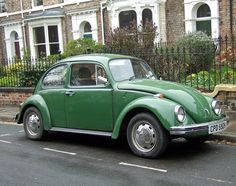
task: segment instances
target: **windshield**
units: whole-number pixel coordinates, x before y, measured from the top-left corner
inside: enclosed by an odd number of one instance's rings
[[[118,59],[110,61],[109,66],[113,77],[115,81],[133,80],[136,79],[156,79],[156,77],[149,66],[144,62],[139,60],[127,59]]]

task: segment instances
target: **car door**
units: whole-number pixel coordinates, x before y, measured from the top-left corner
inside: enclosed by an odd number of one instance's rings
[[[71,69],[70,84],[69,88],[66,93],[65,104],[66,102],[66,110],[67,124],[69,128],[78,129],[90,130],[103,131],[111,131],[113,126],[113,120],[112,113],[113,115],[112,106],[112,98],[113,90],[111,86],[107,82],[105,70],[101,66],[94,63],[76,63],[71,65]]]
[[[67,66],[68,65],[64,64],[63,65],[59,65],[50,70],[44,77],[42,81],[42,89],[39,93],[43,98],[46,104],[50,114],[51,122],[52,126],[57,127],[66,127],[65,103],[65,87],[67,70]]]

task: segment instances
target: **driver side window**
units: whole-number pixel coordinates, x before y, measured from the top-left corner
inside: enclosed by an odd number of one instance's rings
[[[79,63],[75,64],[72,64],[71,67],[70,86],[94,86],[104,84],[107,82],[106,74],[104,69],[100,66],[95,64],[87,63]]]

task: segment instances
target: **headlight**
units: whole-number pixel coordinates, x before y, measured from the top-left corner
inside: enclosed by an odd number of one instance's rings
[[[219,101],[215,100],[212,101],[212,105],[213,111],[214,111],[216,115],[220,115],[221,113],[221,106]]]
[[[179,105],[178,104],[175,108],[175,113],[176,117],[179,122],[184,122],[185,118],[186,120],[186,115],[185,111],[183,107]]]

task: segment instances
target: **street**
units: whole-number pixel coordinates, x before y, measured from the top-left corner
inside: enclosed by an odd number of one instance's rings
[[[183,140],[177,140],[170,143],[168,147],[167,151],[161,159],[145,159],[134,156],[129,149],[125,142],[111,140],[110,138],[85,135],[58,133],[50,133],[44,141],[33,141],[26,139],[22,125],[8,125],[0,124],[0,185],[3,186],[26,186],[43,185],[72,186],[77,185],[82,186],[93,185],[98,186],[127,185],[146,185],[144,186],[159,185],[173,186],[196,185],[207,186],[212,185],[216,186],[229,185],[236,185],[236,146],[226,145],[222,145],[214,143],[206,143],[196,146],[191,145]]]

